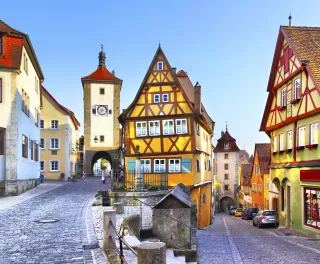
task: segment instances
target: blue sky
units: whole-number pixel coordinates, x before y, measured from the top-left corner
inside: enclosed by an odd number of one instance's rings
[[[319,14],[320,1],[269,0],[265,1],[218,1],[212,0],[132,1],[87,0],[23,1],[14,1],[15,9],[9,1],[1,3],[1,19],[14,28],[27,33],[30,37],[45,76],[44,85],[60,103],[74,111],[81,124],[83,123],[83,92],[80,78],[94,71],[97,67],[100,44],[104,44],[107,60],[107,66],[110,71],[115,70],[116,76],[124,80],[121,95],[121,108],[126,108],[134,97],[144,77],[158,46],[159,41],[172,67],[186,70],[193,83],[199,82],[202,87],[203,102],[208,112],[216,123],[214,145],[227,121],[230,134],[237,139],[238,146],[253,154],[254,143],[268,142],[268,138],[259,128],[267,96],[266,88],[280,24],[287,25],[289,12],[293,15],[292,26],[320,26]]]

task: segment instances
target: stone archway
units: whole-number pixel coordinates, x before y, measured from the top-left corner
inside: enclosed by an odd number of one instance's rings
[[[230,207],[235,205],[234,200],[230,197],[227,196],[220,199],[220,212],[227,212],[230,208]]]
[[[93,157],[91,162],[92,172],[93,170],[94,165],[98,160],[103,159],[104,159],[108,161],[111,167],[112,170],[112,159],[109,153],[105,151],[99,151],[97,152],[93,155]]]

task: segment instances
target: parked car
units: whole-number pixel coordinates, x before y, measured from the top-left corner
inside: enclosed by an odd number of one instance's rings
[[[241,208],[237,208],[234,215],[236,216],[234,217],[240,217],[242,215],[243,209]]]
[[[270,225],[277,227],[279,226],[279,216],[277,212],[278,211],[272,210],[261,210],[263,211],[259,211],[253,219],[253,226],[257,226],[260,228],[261,226]]]
[[[258,213],[259,209],[257,208],[247,208],[242,212],[241,217],[241,219],[248,220],[252,220],[254,216]]]
[[[230,215],[235,215],[236,208],[231,208],[229,212]]]

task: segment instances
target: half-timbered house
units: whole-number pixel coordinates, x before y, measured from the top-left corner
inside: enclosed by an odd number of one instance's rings
[[[271,140],[271,179],[277,186],[279,190],[279,206],[280,224],[306,232],[311,231],[319,232],[320,226],[319,215],[320,193],[320,150],[318,145],[319,141],[320,105],[320,28],[310,27],[303,27],[281,26],[279,32],[267,90],[269,93],[263,117],[260,130],[266,132]]]
[[[140,170],[146,173],[156,173],[167,172],[169,188],[181,183],[191,188],[191,200],[197,203],[198,209],[198,226],[202,227],[210,224],[210,217],[212,181],[212,157],[211,140],[213,135],[214,123],[206,111],[201,101],[201,87],[198,82],[194,87],[185,71],[181,70],[176,74],[176,69],[171,67],[165,55],[159,46],[145,77],[132,103],[119,117],[123,130],[126,160],[125,165],[127,172],[136,170],[137,146],[139,146]]]

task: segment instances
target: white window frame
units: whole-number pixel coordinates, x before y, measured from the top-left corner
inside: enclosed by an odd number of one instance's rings
[[[154,159],[154,172],[165,172],[166,168],[166,160],[164,159]],[[157,166],[159,166],[159,169],[156,169],[156,165]],[[159,164],[157,165],[156,162],[157,161],[159,161]],[[163,167],[163,170],[161,170],[161,167]],[[164,162],[163,163],[163,164],[160,163]]]
[[[285,107],[287,104],[287,89],[286,87],[282,89],[281,90],[281,107]]]
[[[46,146],[45,142],[46,144],[45,139],[45,138],[40,138],[40,144],[39,145],[40,149],[45,149],[45,144]],[[43,139],[43,143],[44,143],[42,148],[41,145],[41,140]]]
[[[59,150],[60,148],[60,142],[59,138],[50,138],[50,150]],[[52,140],[58,140],[58,147],[57,148],[52,146]]]
[[[169,172],[181,172],[181,159],[169,159],[169,165],[168,163],[169,168]],[[173,170],[171,166],[171,161],[173,161],[174,162],[173,166]],[[178,162],[178,164],[175,163]]]
[[[160,120],[155,120],[153,121],[149,121],[149,136],[156,136],[161,134],[161,131]],[[154,125],[157,123],[155,122],[158,122],[158,126]]]
[[[300,99],[301,97],[301,77],[300,77],[294,80],[294,82],[293,86],[295,87],[293,87],[294,89],[293,88],[294,93],[293,97],[296,101],[296,99]],[[297,84],[296,82],[298,81],[299,79],[299,89],[298,86],[295,84]],[[299,91],[299,93],[296,92]],[[298,96],[299,94],[299,98]]]
[[[141,159],[140,162],[140,171],[143,172],[150,173],[151,171],[151,159]],[[150,164],[145,164],[148,162]]]
[[[59,129],[59,120],[50,120],[50,129],[57,130]],[[55,122],[57,122],[57,127],[53,126],[53,122],[57,121]]]
[[[283,133],[279,135],[279,151],[283,151],[284,149],[284,134]]]
[[[318,144],[319,142],[319,123],[315,123],[310,125],[310,144]]]
[[[302,126],[304,127],[299,127],[298,130],[298,144],[299,148],[301,146],[305,146],[306,140],[306,126]],[[301,138],[302,139],[300,135],[301,135],[302,132],[303,134],[303,142],[301,142]]]
[[[40,172],[45,172],[45,161],[40,161],[39,164],[40,168]],[[43,163],[43,171],[41,168],[41,163]]]
[[[293,131],[291,130],[292,131],[288,131],[287,134],[287,139],[286,146],[287,144],[287,149],[292,149],[293,145]]]
[[[141,122],[136,122],[136,137],[143,137],[148,135],[147,130],[148,126],[147,128],[147,121],[139,121]],[[140,124],[141,126],[138,130],[138,126]],[[145,128],[143,128],[143,124],[145,124]],[[138,132],[140,128],[140,135]]]
[[[169,120],[165,120],[161,121],[163,122],[162,126],[163,124],[163,135],[173,135],[175,132],[174,124],[174,120],[172,119],[167,119]],[[165,126],[165,122],[168,122],[169,125],[169,122],[172,122],[172,128],[171,132],[173,133],[170,133],[170,125]],[[166,133],[166,127],[168,127],[167,130],[168,130]]]
[[[60,170],[60,161],[58,160],[50,160],[49,166],[50,164],[49,169],[49,171],[52,172],[59,172]],[[52,170],[52,164],[53,162],[57,162],[57,170]]]
[[[176,134],[187,134],[188,132],[188,124],[187,119],[176,119]],[[178,123],[180,120],[181,124],[179,126]],[[183,123],[184,120],[185,122],[185,126],[181,123]],[[179,129],[180,127],[181,131],[179,133]]]
[[[162,93],[162,102],[169,102],[169,94],[168,93],[164,93],[163,95]],[[167,100],[164,99],[166,95],[167,99]]]
[[[157,64],[157,70],[163,70],[163,61],[158,61]],[[161,64],[161,68],[160,66]]]
[[[153,97],[153,103],[160,103],[160,97],[161,99],[160,94],[154,94]],[[158,98],[158,100],[155,99]]]
[[[277,146],[278,148],[277,136],[274,136],[273,139],[273,152],[277,152],[277,148],[278,150]]]

